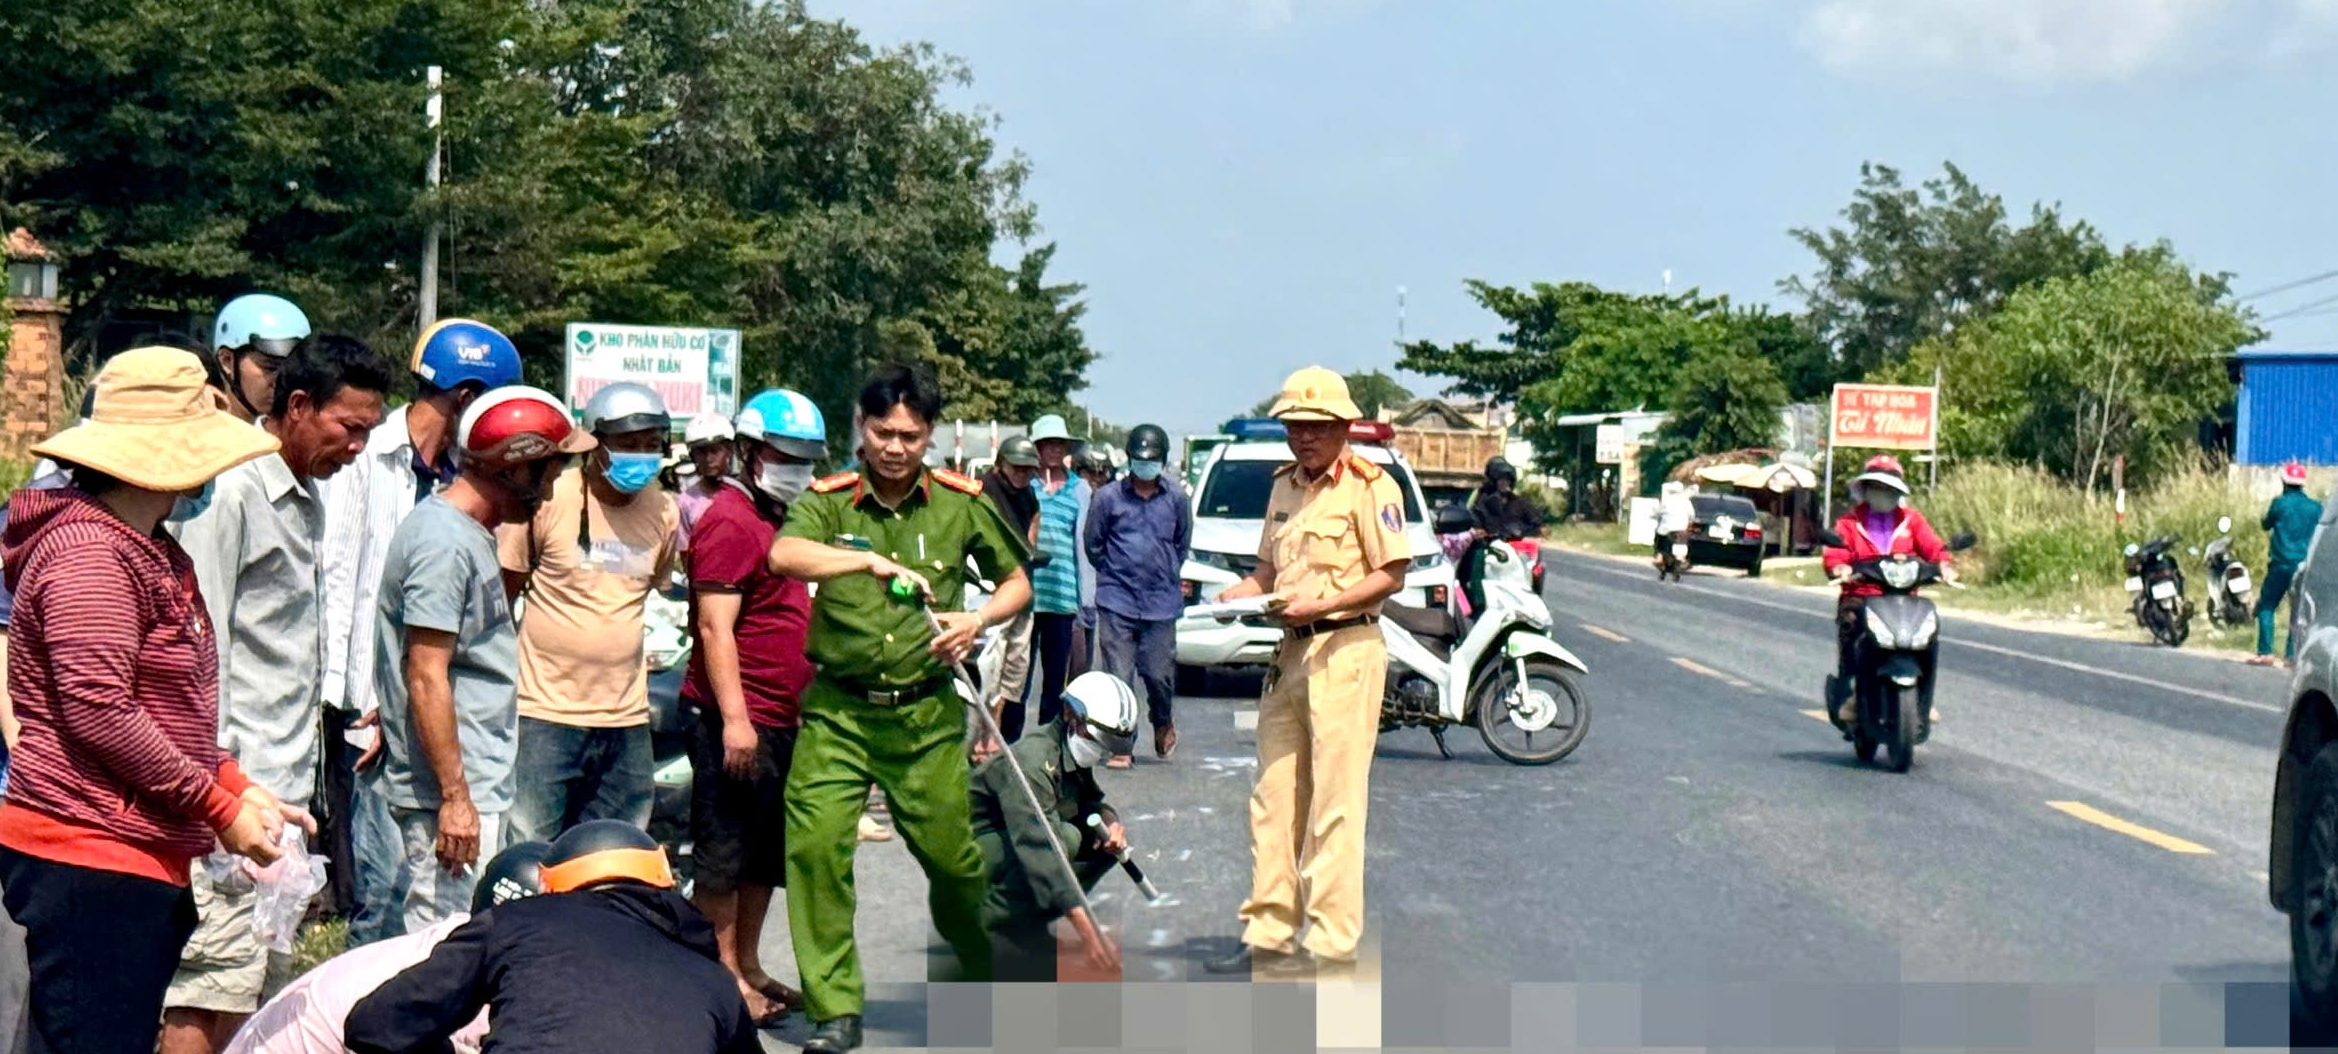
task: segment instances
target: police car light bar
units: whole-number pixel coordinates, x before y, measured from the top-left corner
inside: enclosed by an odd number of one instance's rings
[[[1287,429],[1282,421],[1271,418],[1238,418],[1227,421],[1221,431],[1240,440],[1258,440],[1283,439],[1287,437]]]
[[[1349,436],[1350,440],[1378,443],[1387,443],[1393,439],[1394,429],[1390,423],[1378,421],[1355,421],[1350,423]]]

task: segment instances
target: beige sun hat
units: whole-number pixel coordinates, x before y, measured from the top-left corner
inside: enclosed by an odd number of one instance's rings
[[[226,412],[222,395],[207,386],[203,363],[191,352],[169,347],[147,347],[121,352],[106,363],[95,379],[91,418],[33,447],[32,453],[99,471],[145,490],[172,492],[196,489],[230,467],[279,450],[278,439]]]
[[[1295,372],[1287,378],[1278,399],[1268,414],[1279,419],[1313,421],[1356,421],[1363,416],[1351,397],[1344,378],[1334,371],[1321,367],[1308,367]]]

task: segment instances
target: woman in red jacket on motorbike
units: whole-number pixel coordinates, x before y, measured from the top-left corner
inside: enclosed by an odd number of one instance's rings
[[[1835,523],[1835,531],[1845,543],[1844,547],[1826,546],[1821,559],[1830,578],[1841,582],[1837,618],[1838,667],[1829,700],[1830,719],[1847,737],[1856,717],[1856,703],[1851,689],[1857,666],[1857,649],[1864,632],[1863,614],[1866,599],[1883,593],[1879,584],[1848,578],[1853,563],[1894,554],[1912,554],[1925,561],[1946,565],[1950,558],[1948,549],[1923,515],[1904,501],[1910,493],[1900,462],[1888,455],[1879,455],[1866,462],[1862,473],[1848,484],[1851,497],[1857,502]],[[1953,582],[1953,570],[1943,565],[1942,580]]]

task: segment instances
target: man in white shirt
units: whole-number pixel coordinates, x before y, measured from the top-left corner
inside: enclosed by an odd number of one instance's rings
[[[460,415],[482,391],[519,382],[522,368],[516,347],[499,331],[476,321],[453,319],[438,322],[417,341],[410,365],[419,383],[416,401],[389,413],[355,462],[331,480],[325,492],[325,541],[321,552],[326,746],[325,805],[330,829],[326,848],[341,909],[351,913],[350,942],[353,947],[392,933],[390,895],[401,844],[386,802],[355,792],[354,770],[372,764],[379,747],[374,682],[374,614],[391,536],[413,506],[454,477],[453,450]]]
[[[361,999],[409,968],[423,962],[446,936],[471,918],[505,902],[541,893],[541,865],[551,846],[544,842],[521,842],[506,849],[486,864],[474,893],[471,912],[454,914],[424,929],[352,949],[325,962],[290,984],[249,1020],[225,1049],[225,1054],[345,1054],[344,1025],[350,1011]],[[481,1049],[489,1026],[489,1013],[484,1011],[470,1024],[448,1038],[457,1050],[470,1054]]]

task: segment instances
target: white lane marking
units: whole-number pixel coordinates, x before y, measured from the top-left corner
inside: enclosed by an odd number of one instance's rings
[[[2058,667],[2073,671],[2146,686],[2237,707],[2275,714],[2285,713],[2284,708],[2270,704],[2173,684],[2140,676],[1965,639],[1949,638],[1944,643],[1957,647],[1971,648]],[[1675,583],[1674,587],[1767,608],[1794,613],[1825,621],[1833,621],[1832,615],[1734,593]],[[1591,565],[1592,569],[1609,575],[1637,580],[1638,576]]]
[[[1236,730],[1241,731],[1253,731],[1257,728],[1258,718],[1258,711],[1254,709],[1242,709],[1233,712],[1233,723]]]

